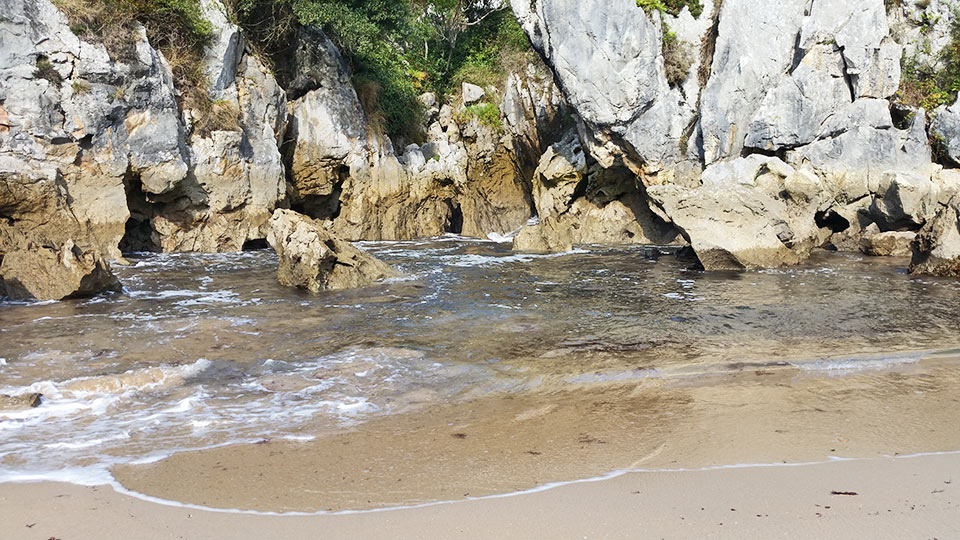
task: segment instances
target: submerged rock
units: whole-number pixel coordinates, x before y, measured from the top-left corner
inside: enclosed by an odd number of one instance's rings
[[[290,210],[277,209],[271,218],[268,241],[279,256],[278,279],[283,285],[300,287],[315,293],[320,291],[361,287],[382,279],[399,275],[390,266],[346,242],[335,237],[319,222]]]
[[[12,396],[8,395],[0,395],[0,410],[16,410],[39,407],[42,402],[42,394],[38,393],[30,393],[28,394],[24,394]]]
[[[60,300],[66,298],[85,297],[109,291],[118,291],[122,288],[119,281],[112,273],[108,262],[95,252],[82,250],[68,240],[59,249],[29,243],[24,247],[5,253],[0,270],[6,292],[13,299]]]
[[[913,255],[910,266],[910,273],[931,275],[960,277],[960,195],[956,195],[946,204],[941,206],[935,217],[929,220],[917,236],[913,249]]]

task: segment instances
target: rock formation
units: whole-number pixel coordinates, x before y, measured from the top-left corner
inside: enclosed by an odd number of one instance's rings
[[[42,403],[42,394],[36,393],[23,394],[12,396],[0,394],[0,410],[18,410],[39,407]]]
[[[214,0],[203,1],[204,15],[217,29],[215,41],[207,48],[204,64],[211,103],[209,112],[186,108],[182,116],[168,61],[148,43],[143,29],[129,38],[135,44],[129,57],[117,56],[100,43],[79,38],[71,32],[67,18],[48,0],[3,0],[0,4],[0,30],[6,36],[0,48],[0,78],[3,82],[0,98],[0,194],[0,216],[7,218],[3,226],[16,229],[0,237],[24,236],[39,244],[60,245],[69,240],[84,249],[93,249],[112,259],[120,256],[120,248],[172,251],[239,251],[246,241],[266,237],[265,225],[275,206],[285,196],[284,175],[277,143],[287,115],[284,92],[246,48],[237,28],[228,22],[221,5]]]
[[[345,241],[338,239],[323,223],[289,210],[277,209],[270,220],[268,241],[277,253],[279,260],[277,276],[281,284],[307,289],[315,294],[320,291],[362,287],[382,279],[399,275],[391,267]]]
[[[913,255],[910,266],[910,272],[914,274],[926,274],[940,276],[960,277],[960,195],[954,194],[950,200],[941,205],[936,215],[925,226],[918,235],[913,247]]]
[[[98,254],[94,252],[84,251],[68,240],[59,249],[30,243],[4,254],[0,268],[0,274],[6,294],[13,299],[61,300],[67,298],[87,297],[106,291],[118,291],[122,288],[118,279],[112,274],[109,264]]]
[[[641,178],[636,195],[649,204],[662,220],[676,226],[707,268],[754,268],[801,263],[812,249],[828,243],[843,249],[858,249],[865,229],[878,242],[874,253],[887,252],[887,242],[914,234],[933,219],[942,187],[938,179],[942,166],[934,162],[923,109],[892,114],[891,101],[900,86],[902,56],[933,62],[949,43],[949,25],[937,21],[929,36],[913,31],[925,6],[911,0],[888,10],[882,0],[789,0],[772,7],[761,0],[703,2],[703,13],[695,19],[685,7],[677,16],[654,12],[648,15],[631,0],[615,0],[599,8],[571,0],[513,0],[513,8],[533,44],[555,76],[575,116],[585,158],[608,172],[626,167]],[[559,250],[574,242],[582,217],[561,226],[541,215],[540,224],[520,232],[517,245]],[[667,41],[695,48],[700,53],[679,85],[665,79],[664,66],[676,63]],[[949,158],[956,138],[953,106],[934,111],[931,133]],[[541,170],[534,178],[534,198],[538,212],[542,211],[537,183],[546,184]],[[924,4],[950,21],[954,16],[937,1]],[[566,179],[556,185],[577,185],[577,181]],[[540,230],[551,230],[549,242]]]

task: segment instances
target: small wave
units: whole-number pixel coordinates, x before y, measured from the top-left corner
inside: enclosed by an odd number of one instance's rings
[[[509,255],[491,255],[469,254],[443,256],[439,258],[446,264],[450,266],[461,267],[479,267],[516,262],[524,263],[539,259],[561,257],[576,254],[588,253],[588,251],[583,249],[573,249],[568,251],[544,254],[524,253],[517,253]]]
[[[128,391],[151,391],[180,385],[187,379],[195,377],[210,366],[211,362],[206,359],[200,359],[193,363],[179,366],[165,366],[135,369],[118,374],[75,378],[60,382],[50,381],[38,381],[27,386],[1,389],[0,392],[8,395],[19,395],[39,392],[49,399],[70,399],[122,394]]]

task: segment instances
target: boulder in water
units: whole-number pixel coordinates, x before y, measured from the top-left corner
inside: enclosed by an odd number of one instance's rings
[[[17,410],[37,407],[41,405],[42,401],[42,394],[36,393],[31,393],[27,394],[24,394],[12,396],[8,395],[0,395],[0,410]]]
[[[4,254],[0,272],[6,294],[16,299],[59,300],[67,298],[86,297],[109,291],[120,291],[121,284],[111,271],[109,263],[94,251],[86,251],[75,245],[71,240],[67,240],[58,248],[29,243]]]
[[[390,266],[344,241],[337,238],[320,222],[290,210],[277,209],[271,218],[268,242],[279,255],[278,279],[283,285],[300,287],[315,293],[320,291],[361,287],[382,279],[399,275]]]

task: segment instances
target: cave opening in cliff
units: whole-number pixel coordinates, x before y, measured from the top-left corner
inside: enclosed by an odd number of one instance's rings
[[[832,210],[827,211],[820,211],[815,214],[815,222],[818,227],[828,229],[835,233],[846,231],[850,226],[850,222],[845,218]]]
[[[452,200],[447,202],[450,208],[450,215],[444,228],[445,232],[455,234],[462,234],[464,218],[460,203]]]
[[[125,232],[119,244],[119,249],[124,253],[151,251],[155,252],[161,250],[156,241],[151,219],[155,212],[154,205],[148,201],[146,194],[143,190],[140,175],[128,167],[123,179],[126,194],[128,211],[130,215],[125,224]]]
[[[270,247],[265,239],[259,238],[261,239],[249,239],[244,242],[242,246],[242,251],[255,251],[267,249]]]
[[[333,173],[335,178],[329,194],[321,195],[308,195],[302,196],[297,200],[292,201],[290,209],[316,219],[327,220],[334,220],[339,217],[341,210],[341,199],[344,184],[350,175],[349,166],[341,165]]]

